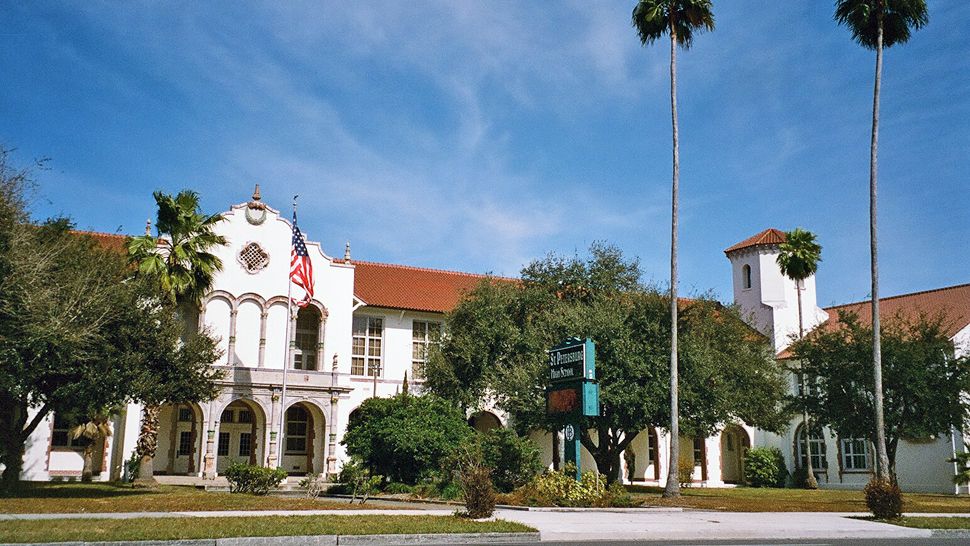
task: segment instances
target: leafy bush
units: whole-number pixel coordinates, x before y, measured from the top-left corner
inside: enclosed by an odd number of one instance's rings
[[[238,461],[234,461],[229,465],[224,474],[230,486],[230,493],[250,493],[256,495],[266,495],[270,489],[276,488],[287,476],[286,470],[278,468],[269,468],[256,465],[252,465]]]
[[[140,468],[141,458],[137,452],[133,452],[131,456],[124,464],[124,470],[122,480],[127,483],[132,483],[138,477]]]
[[[409,494],[414,492],[415,487],[410,485],[397,482],[390,482],[384,486],[383,491],[389,494]]]
[[[499,428],[473,436],[473,441],[479,444],[484,464],[492,469],[491,478],[496,490],[500,492],[510,492],[516,488],[524,485],[541,472],[543,468],[539,447],[531,440],[520,436],[510,429]]]
[[[380,475],[372,475],[369,469],[364,466],[359,459],[352,457],[349,461],[345,462],[341,469],[338,479],[344,484],[351,495],[351,505],[359,496],[360,500],[360,504],[364,504],[368,498],[377,491],[384,478]]]
[[[579,481],[575,480],[575,466],[568,463],[562,471],[547,472],[535,477],[527,484],[508,494],[498,495],[498,501],[504,504],[539,506],[594,507],[627,507],[639,505],[620,483],[616,482],[607,488],[605,477],[594,472],[584,472]]]
[[[687,488],[693,486],[693,475],[695,468],[694,460],[690,459],[691,460],[680,460],[678,466],[678,478],[681,487]]]
[[[443,459],[474,432],[467,425],[463,412],[451,404],[433,395],[413,396],[406,393],[390,398],[369,398],[351,415],[343,442],[349,455],[356,457],[375,475],[379,472],[386,475],[392,481],[412,485],[417,483],[421,477],[441,467]]]
[[[745,477],[747,484],[753,487],[784,487],[788,477],[788,473],[783,454],[778,448],[770,447],[756,447],[748,450],[744,459]]]
[[[327,482],[326,475],[313,473],[311,472],[306,475],[299,483],[300,487],[306,488],[306,498],[315,499],[325,490],[325,486]]]
[[[895,481],[885,480],[881,480],[874,478],[866,485],[864,490],[866,498],[866,504],[869,509],[877,519],[896,519],[901,516],[903,503],[902,494],[900,489]]]
[[[463,443],[450,458],[454,465],[454,473],[461,488],[465,502],[468,517],[475,519],[490,517],[494,511],[496,500],[496,496],[492,481],[492,469],[485,464],[481,445],[474,443]]]

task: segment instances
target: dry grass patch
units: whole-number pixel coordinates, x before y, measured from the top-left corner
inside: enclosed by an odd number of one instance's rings
[[[970,529],[970,517],[903,517],[895,520],[885,521],[887,523],[913,528],[928,529]]]
[[[15,496],[0,498],[0,513],[85,513],[195,511],[234,510],[295,510],[360,508],[340,501],[211,492],[187,486],[160,486],[157,490],[136,489],[127,484],[90,483],[31,483]]]
[[[637,500],[642,500],[645,506],[664,506],[742,512],[868,512],[863,491],[754,488],[683,488],[681,497],[676,499],[661,499],[662,489],[657,487],[629,486],[630,490]],[[944,513],[970,513],[970,501],[964,496],[908,493],[904,493],[904,512]]]
[[[116,541],[169,540],[244,537],[327,535],[476,533],[493,532],[530,532],[535,530],[520,524],[506,521],[478,522],[452,516],[382,516],[265,516],[200,518],[196,517],[115,519],[68,519],[33,521],[5,521],[0,527],[0,543],[60,542],[71,541]]]

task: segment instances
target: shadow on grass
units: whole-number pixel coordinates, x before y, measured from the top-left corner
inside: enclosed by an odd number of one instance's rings
[[[128,497],[154,494],[158,491],[143,489],[135,489],[130,484],[118,483],[42,482],[28,482],[21,485],[17,490],[0,494],[0,498],[33,499],[102,499]]]

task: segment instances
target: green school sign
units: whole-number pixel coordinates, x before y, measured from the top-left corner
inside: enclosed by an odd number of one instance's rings
[[[568,422],[564,428],[565,452],[565,462],[574,464],[578,470],[575,478],[579,479],[581,470],[580,421],[583,416],[599,416],[598,386],[596,382],[595,363],[595,344],[590,338],[582,339],[571,336],[548,351],[549,377],[550,384],[547,390],[547,414],[551,417],[558,417]]]

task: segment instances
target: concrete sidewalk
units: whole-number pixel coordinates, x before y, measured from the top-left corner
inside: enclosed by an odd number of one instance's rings
[[[781,539],[916,538],[933,536],[930,530],[908,528],[858,519],[867,515],[862,513],[789,512],[749,513],[688,510],[678,511],[610,510],[531,511],[500,509],[494,513],[497,518],[521,523],[539,529],[542,541],[656,540],[761,539]],[[299,516],[412,515],[430,515],[445,516],[453,514],[453,510],[435,509],[399,510],[358,509],[354,510],[314,510],[97,513],[41,514],[0,514],[0,520],[96,519],[101,518],[123,519],[138,518]],[[911,514],[932,517],[947,514]],[[970,513],[949,515],[970,517]]]
[[[691,511],[658,513],[654,512],[530,512],[502,510],[496,512],[496,517],[525,524],[539,529],[542,541],[649,540],[773,539],[917,538],[932,536],[932,531],[907,528],[848,517],[866,515],[831,513],[750,513]]]

